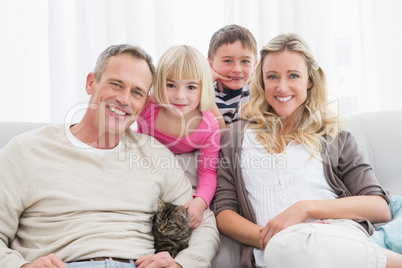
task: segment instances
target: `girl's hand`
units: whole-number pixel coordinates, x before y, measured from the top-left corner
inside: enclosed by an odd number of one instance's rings
[[[287,209],[270,220],[268,222],[265,227],[260,230],[259,245],[261,250],[264,250],[269,240],[276,234],[282,230],[290,226],[304,222],[308,218],[307,213],[307,202],[303,201],[299,201]]]
[[[211,68],[212,74],[212,78],[214,83],[216,80],[218,87],[219,91],[223,92],[223,86],[222,81],[230,81],[231,79],[222,75],[217,72],[216,71],[215,69]]]
[[[207,207],[206,202],[202,198],[197,196],[192,200],[183,206],[188,210],[188,211],[190,215],[191,227],[193,229],[197,228],[201,222],[203,218],[204,212]]]

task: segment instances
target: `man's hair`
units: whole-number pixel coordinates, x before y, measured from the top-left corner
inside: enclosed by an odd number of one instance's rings
[[[148,65],[152,75],[152,79],[154,80],[155,72],[155,67],[152,62],[152,57],[144,50],[137,46],[126,44],[121,44],[117,45],[112,45],[105,49],[99,56],[96,63],[94,71],[95,76],[98,81],[101,80],[101,77],[106,67],[109,58],[121,54],[127,54],[132,56],[137,59],[144,60]]]
[[[208,59],[213,59],[219,47],[226,44],[232,44],[237,41],[241,41],[243,47],[250,50],[255,56],[257,59],[257,46],[255,38],[249,30],[243,27],[238,25],[232,24],[233,25],[228,25],[222,28],[215,32],[211,38],[209,46],[208,55]]]
[[[174,46],[168,49],[161,57],[158,63],[156,73],[156,77],[153,89],[153,97],[155,102],[168,105],[166,83],[167,79],[195,79],[200,81],[201,93],[200,102],[198,108],[202,111],[209,110],[214,102],[215,93],[214,93],[211,70],[207,60],[201,52],[195,48],[187,45],[181,45],[177,46]]]

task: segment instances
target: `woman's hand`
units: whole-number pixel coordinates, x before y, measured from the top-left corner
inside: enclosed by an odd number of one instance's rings
[[[204,212],[207,207],[207,205],[203,198],[197,196],[192,200],[183,206],[188,210],[188,211],[190,215],[191,227],[193,229],[197,228],[201,222],[203,218]]]
[[[308,217],[307,210],[307,201],[298,201],[287,209],[270,220],[268,222],[265,227],[260,230],[259,245],[260,249],[264,250],[269,240],[276,234],[282,230],[290,226],[300,223],[304,222]]]

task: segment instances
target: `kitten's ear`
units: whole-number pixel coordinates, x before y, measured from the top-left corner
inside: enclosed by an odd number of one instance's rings
[[[165,203],[162,199],[158,199],[158,210],[160,211],[165,209],[166,208],[166,204]]]
[[[177,212],[178,212],[178,214],[184,218],[188,218],[188,212],[186,208],[184,206],[180,205],[174,210]]]
[[[175,211],[180,212],[185,212],[186,210],[186,208],[184,206],[180,205],[178,205],[175,210]]]

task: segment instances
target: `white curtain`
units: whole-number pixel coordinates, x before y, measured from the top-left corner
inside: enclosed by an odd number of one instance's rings
[[[57,123],[78,119],[89,98],[85,92],[85,76],[92,71],[98,55],[110,44],[127,43],[139,45],[153,56],[155,64],[162,53],[172,45],[187,44],[196,47],[206,55],[210,37],[217,30],[225,25],[234,23],[246,27],[255,35],[259,48],[279,33],[295,32],[302,36],[309,44],[327,76],[330,95],[343,112],[349,113],[393,109],[402,109],[402,90],[399,79],[402,75],[402,16],[402,1],[395,0],[199,0],[9,0],[0,2],[0,32],[1,36],[0,87],[2,103],[0,121],[52,122]]]

